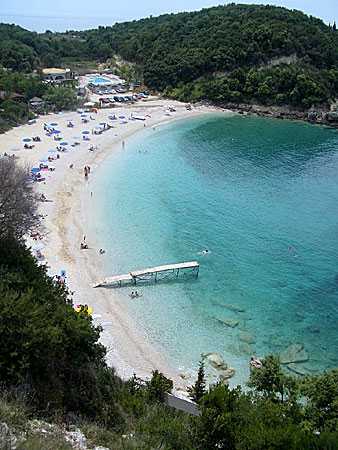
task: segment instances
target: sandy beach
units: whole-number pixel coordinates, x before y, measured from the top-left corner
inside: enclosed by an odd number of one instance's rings
[[[56,157],[57,153],[61,158],[43,162],[56,170],[42,172],[45,181],[34,183],[34,188],[42,192],[49,201],[40,203],[39,213],[47,215],[43,220],[45,231],[42,241],[44,247],[41,251],[45,260],[41,262],[48,265],[48,274],[60,274],[61,269],[66,271],[66,282],[71,292],[74,305],[86,303],[92,308],[93,324],[104,326],[100,341],[107,347],[107,363],[115,368],[117,374],[125,380],[135,374],[144,379],[150,377],[153,370],[158,369],[172,379],[176,387],[181,388],[187,383],[172,368],[167,366],[165,360],[142,335],[127,312],[124,299],[119,298],[118,291],[104,288],[92,288],[93,283],[104,278],[101,256],[96,248],[91,248],[91,230],[87,229],[86,222],[97,199],[95,195],[95,170],[112,151],[118,152],[128,145],[128,137],[135,133],[163,122],[174,120],[193,115],[215,112],[213,108],[201,107],[188,111],[183,103],[164,100],[150,100],[146,102],[100,110],[96,113],[86,113],[88,122],[84,123],[80,112],[66,112],[39,117],[34,124],[21,126],[0,135],[0,143],[2,151],[17,158],[20,163],[31,168],[39,166],[41,158]],[[53,124],[55,129],[60,130],[61,141],[55,141],[53,136],[47,136],[43,126]],[[35,145],[33,149],[25,149],[23,139],[30,138],[35,135],[40,135],[41,142],[28,142]],[[114,127],[96,135],[91,132],[103,122],[110,123]],[[66,152],[47,152],[63,142],[67,142]],[[89,248],[85,250],[79,249],[85,235]],[[87,180],[84,176],[84,166],[88,166],[92,169]],[[146,120],[130,120],[131,114],[144,116]],[[116,113],[117,122],[109,122],[109,114]],[[83,140],[83,131],[89,131],[89,141]],[[33,239],[27,238],[28,246],[36,243]],[[74,125],[73,129],[66,126],[70,119]],[[174,107],[175,111],[168,113],[168,106]],[[81,144],[72,147],[75,140]],[[10,150],[16,147],[21,149],[17,151]],[[88,146],[93,146],[94,150],[90,151]],[[124,119],[117,118],[125,115]]]

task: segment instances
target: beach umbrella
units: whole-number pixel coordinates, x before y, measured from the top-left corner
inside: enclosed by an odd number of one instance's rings
[[[14,147],[9,150],[13,151],[18,151],[21,149],[18,147]]]
[[[85,308],[85,305],[77,305],[77,307],[76,311],[79,313],[81,311],[86,312],[89,316],[92,312],[92,308],[87,306],[87,308]]]
[[[31,172],[37,173],[41,171],[41,169],[37,167],[33,168],[32,167]]]
[[[34,250],[38,251],[43,249],[44,248],[44,244],[42,243],[37,243],[33,245],[32,248]]]
[[[61,142],[60,145],[63,146],[68,145],[68,142]]]
[[[83,131],[82,134],[89,134],[89,131]]]
[[[23,141],[25,142],[29,142],[32,140],[29,138],[24,138]]]
[[[79,139],[81,137],[77,136],[73,136],[72,139]]]
[[[81,114],[81,117],[87,117],[87,115],[85,114]]]
[[[53,126],[57,126],[59,124],[55,123],[52,123],[49,125]]]
[[[40,162],[44,162],[48,161],[48,158],[44,157],[39,159]]]
[[[57,152],[57,149],[49,149],[48,152],[53,153],[53,152]]]
[[[107,123],[105,122],[100,122],[99,125],[105,125]]]
[[[126,116],[121,116],[123,115],[119,116],[120,119],[124,119],[125,117]]]
[[[53,133],[58,134],[62,132],[59,130],[54,130]]]

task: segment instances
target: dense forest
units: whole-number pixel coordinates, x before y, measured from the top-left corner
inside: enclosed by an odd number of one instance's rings
[[[136,62],[142,66],[145,84],[150,88],[164,90],[170,96],[184,100],[193,100],[208,99],[214,102],[232,101],[236,102],[257,100],[264,104],[290,104],[302,107],[308,107],[313,103],[325,102],[337,96],[338,88],[338,34],[334,27],[327,26],[320,20],[297,11],[291,11],[280,7],[230,4],[190,13],[173,14],[120,24],[86,33],[87,42],[94,52],[94,45],[105,47],[110,46],[125,59]],[[291,65],[281,64],[270,68],[266,66],[272,59],[290,56]]]
[[[289,105],[299,108],[308,108],[312,105],[325,105],[338,98],[338,34],[335,23],[331,26],[326,25],[319,19],[306,15],[299,11],[274,6],[230,4],[188,13],[170,14],[130,22],[118,23],[110,27],[100,27],[94,30],[56,34],[48,30],[42,36],[13,25],[0,24],[0,64],[14,70],[29,72],[40,65],[57,67],[68,61],[90,58],[103,62],[117,54],[125,60],[135,63],[134,70],[141,77],[148,88],[162,92],[167,96],[185,101],[209,101],[216,104],[248,102],[256,102],[267,105]]]

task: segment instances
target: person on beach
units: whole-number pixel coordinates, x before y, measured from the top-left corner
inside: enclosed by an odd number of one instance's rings
[[[99,251],[99,254],[104,254],[105,252],[105,250],[101,248]]]

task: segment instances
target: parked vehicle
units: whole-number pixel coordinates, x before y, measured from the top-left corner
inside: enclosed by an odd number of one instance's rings
[[[107,98],[99,98],[99,101],[103,103],[110,103],[110,100]]]

